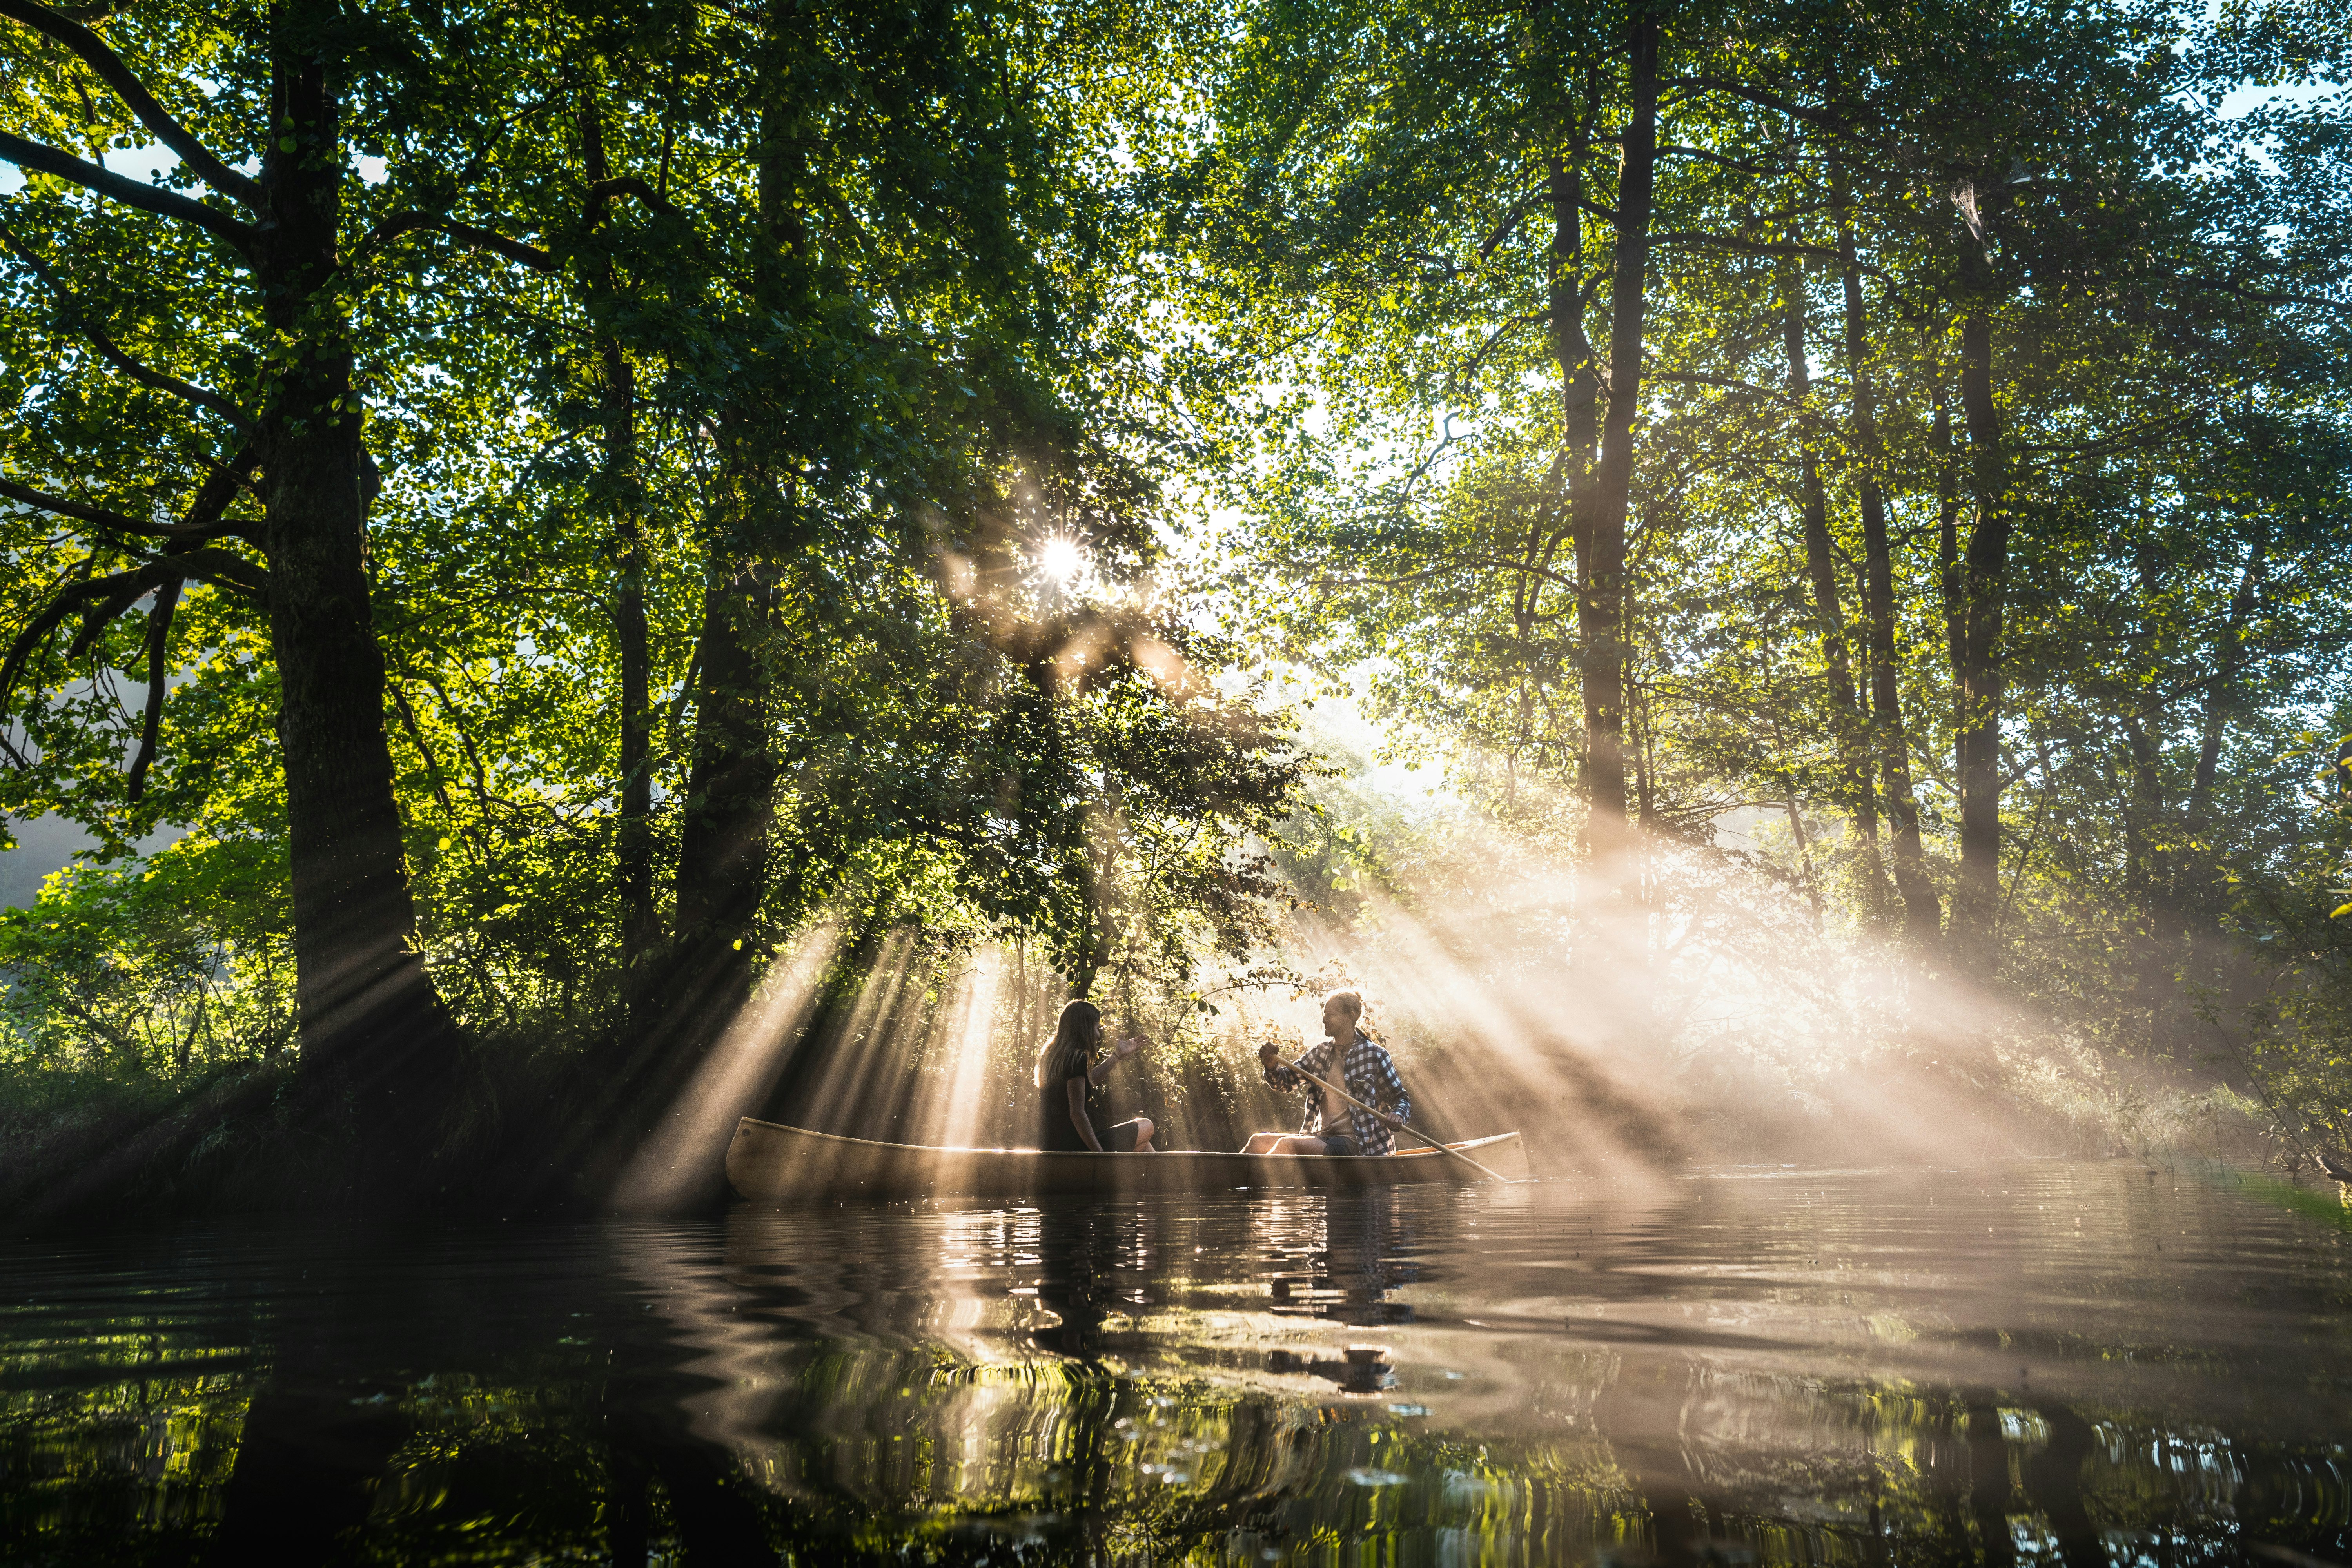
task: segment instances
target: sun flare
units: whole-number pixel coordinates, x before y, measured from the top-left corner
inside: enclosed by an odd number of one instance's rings
[[[1075,540],[1057,536],[1045,542],[1039,552],[1037,562],[1039,571],[1057,584],[1066,584],[1081,571],[1086,562],[1085,552]]]

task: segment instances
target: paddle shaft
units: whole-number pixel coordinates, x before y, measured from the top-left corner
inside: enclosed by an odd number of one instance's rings
[[[1468,1156],[1403,1121],[1354,1098],[1342,1089],[1292,1064],[1291,1069],[1307,1081],[1371,1114],[1392,1128],[1409,1133],[1444,1153],[1462,1161],[1491,1180],[1507,1185],[1511,1181]]]

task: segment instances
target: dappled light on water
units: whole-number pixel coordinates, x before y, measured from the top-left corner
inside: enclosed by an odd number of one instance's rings
[[[37,1560],[667,1561],[963,1563],[1017,1547],[1045,1562],[1324,1563],[1343,1552],[1396,1561],[1748,1563],[2241,1562],[2258,1544],[2339,1563],[2352,1538],[2341,1414],[2352,1391],[2352,1234],[2276,1206],[2221,1176],[2118,1163],[1871,1173],[1779,1172],[1338,1196],[1240,1192],[1147,1201],[738,1211],[724,1219],[404,1236],[215,1231],[99,1253],[18,1248],[4,1260],[25,1296],[0,1327],[0,1553]]]

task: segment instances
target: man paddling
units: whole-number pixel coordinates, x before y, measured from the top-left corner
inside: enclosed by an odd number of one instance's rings
[[[1388,1155],[1395,1152],[1394,1133],[1381,1118],[1308,1081],[1307,1074],[1402,1121],[1411,1121],[1412,1102],[1389,1053],[1360,1030],[1361,998],[1354,990],[1330,993],[1322,1005],[1326,1039],[1292,1064],[1282,1064],[1277,1047],[1269,1040],[1259,1052],[1266,1082],[1281,1091],[1305,1090],[1305,1115],[1298,1134],[1255,1133],[1240,1152],[1246,1153]]]

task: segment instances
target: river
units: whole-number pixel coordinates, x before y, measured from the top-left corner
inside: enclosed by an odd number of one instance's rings
[[[1938,1171],[1738,1170],[1634,1180],[1331,1195],[1238,1192],[1120,1202],[745,1209],[691,1222],[363,1228],[216,1226],[166,1234],[14,1243],[0,1254],[0,1559],[31,1563],[1832,1563],[2270,1564],[2352,1562],[2352,1233],[2209,1173],[2120,1162]]]

